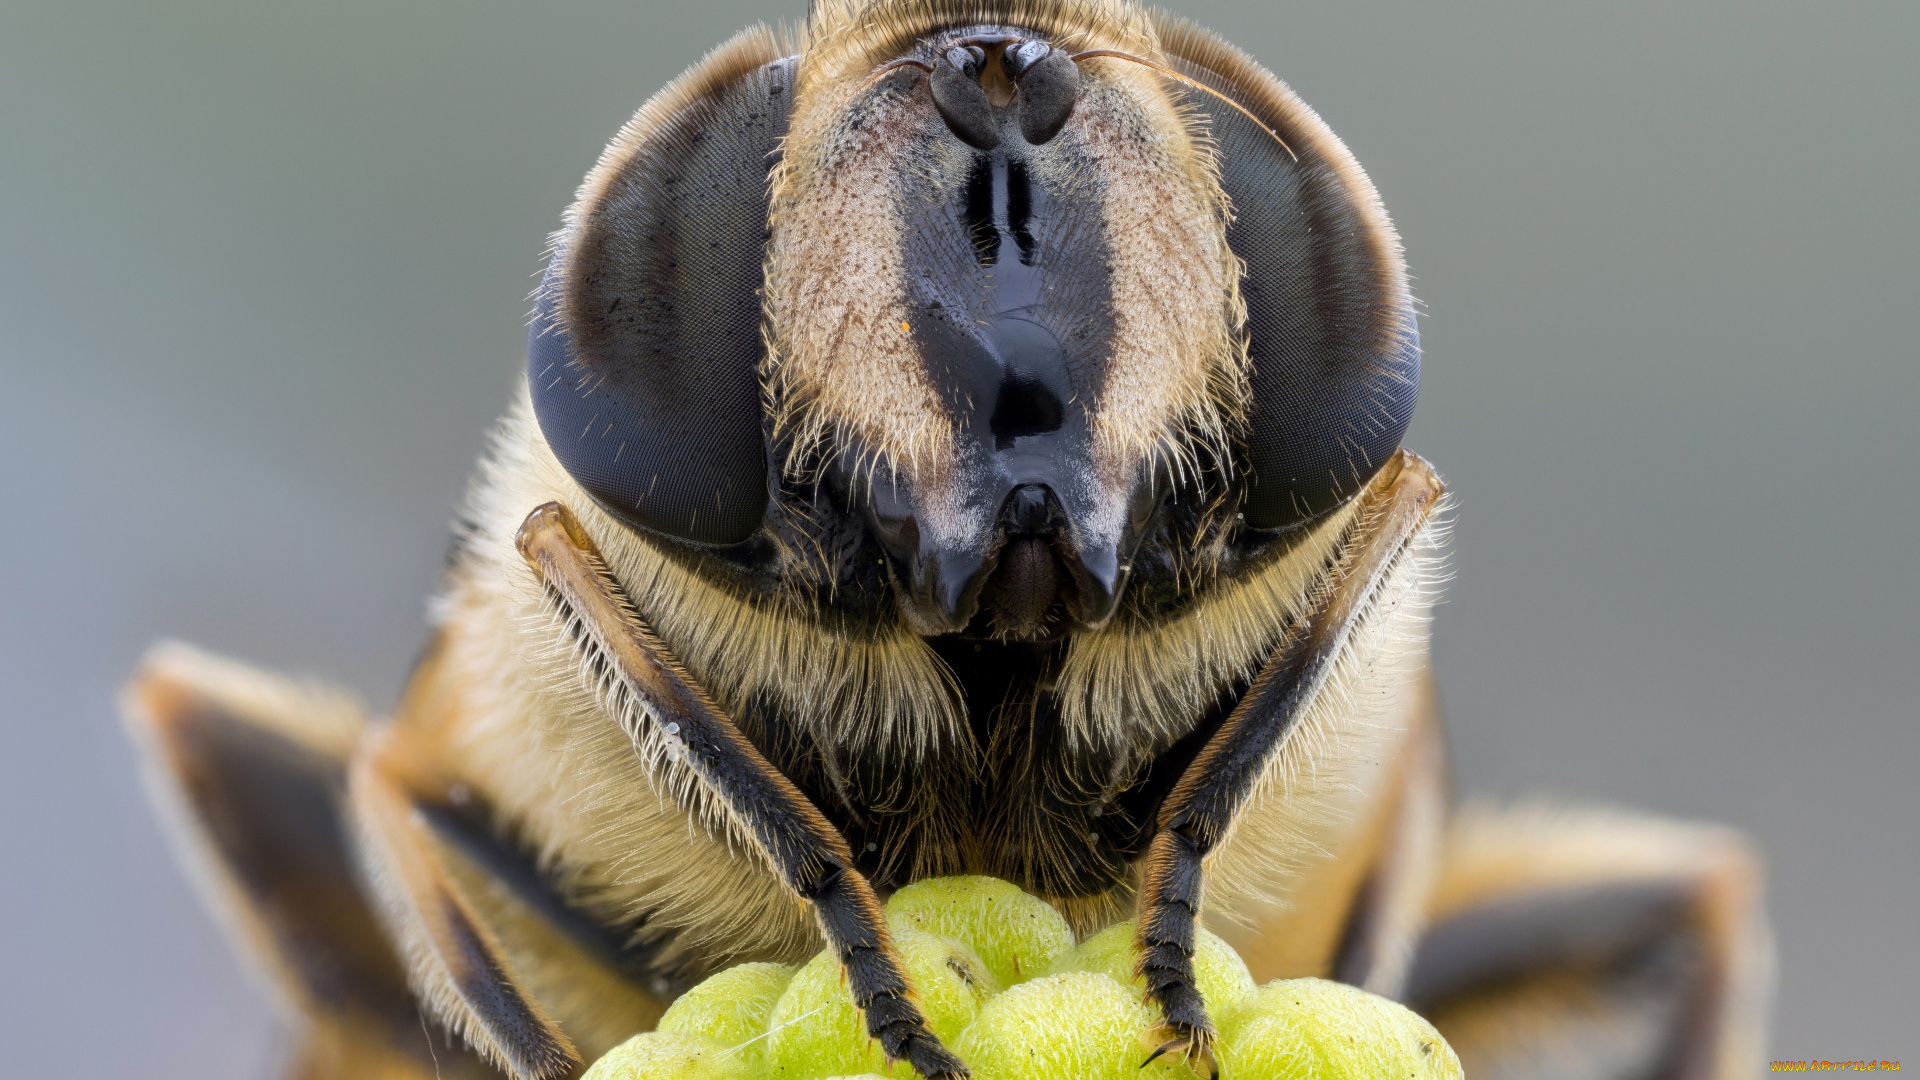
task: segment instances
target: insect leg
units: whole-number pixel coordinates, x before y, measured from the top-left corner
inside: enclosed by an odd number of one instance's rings
[[[350,807],[360,865],[385,926],[406,961],[414,993],[435,1018],[458,1033],[483,1056],[519,1080],[556,1080],[577,1070],[582,1057],[518,975],[497,935],[456,881],[441,854],[428,817],[422,813],[404,777],[404,765],[385,739],[354,759],[349,778]]]
[[[658,730],[628,730],[640,744],[664,738],[695,779],[695,798],[706,798],[734,833],[762,856],[787,887],[813,905],[825,940],[844,966],[853,998],[866,1017],[868,1029],[890,1058],[904,1059],[930,1080],[966,1076],[966,1068],[930,1031],[891,943],[880,904],[867,880],[855,869],[847,842],[796,786],[775,768],[718,708],[631,607],[591,541],[564,507],[552,502],[534,509],[521,528],[518,544],[575,630],[589,670],[611,682],[611,690],[641,704],[644,715],[633,723],[657,725]]]
[[[1440,483],[1423,460],[1403,451],[1376,476],[1362,496],[1366,501],[1322,592],[1306,617],[1275,649],[1231,714],[1182,775],[1160,810],[1157,834],[1148,848],[1140,902],[1137,945],[1148,997],[1162,1009],[1164,1031],[1154,1056],[1176,1051],[1210,1065],[1213,1028],[1193,979],[1193,948],[1203,892],[1203,862],[1221,842],[1256,789],[1293,725],[1318,693],[1355,626],[1368,614],[1380,585],[1404,556],[1441,495]]]
[[[498,1075],[463,1048],[430,1045],[403,973],[370,908],[356,888],[340,801],[346,785],[346,762],[366,726],[361,708],[346,696],[267,674],[179,645],[166,643],[150,651],[123,696],[123,711],[146,764],[150,787],[182,858],[243,955],[261,970],[300,1040],[290,1075],[306,1080],[474,1078]]]
[[[1465,810],[1451,830],[1430,909],[1431,922],[1417,953],[1404,1000],[1432,1020],[1458,1052],[1470,1075],[1492,1079],[1546,1074],[1573,1078],[1633,1075],[1695,1080],[1753,1075],[1762,1068],[1764,1019],[1771,985],[1771,942],[1760,902],[1760,864],[1744,841],[1730,830],[1616,812],[1535,807]]]

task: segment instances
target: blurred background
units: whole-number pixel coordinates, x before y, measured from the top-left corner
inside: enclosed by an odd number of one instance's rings
[[[1436,462],[1457,494],[1456,579],[1438,617],[1436,650],[1462,788],[1503,797],[1547,793],[1730,822],[1752,833],[1768,858],[1782,972],[1774,1056],[1920,1060],[1913,1018],[1920,866],[1920,567],[1919,375],[1913,333],[1920,269],[1919,4],[1706,0],[1240,3],[1192,0],[1178,7],[1262,58],[1323,114],[1371,172],[1403,234],[1424,308],[1425,392],[1408,444]],[[608,136],[651,92],[744,23],[800,17],[800,1],[467,3],[16,0],[0,6],[0,842],[0,1035],[14,1076],[264,1078],[286,1041],[175,867],[150,816],[112,703],[117,685],[150,640],[172,634],[275,668],[325,675],[387,704],[420,643],[452,508],[490,422],[513,392],[543,240]]]

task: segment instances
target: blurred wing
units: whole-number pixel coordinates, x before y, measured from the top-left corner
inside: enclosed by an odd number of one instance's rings
[[[180,855],[241,953],[265,975],[283,1011],[301,1034],[294,1076],[307,1080],[492,1076],[493,1072],[458,1045],[432,1045],[398,962],[357,887],[341,815],[347,760],[365,723],[358,705],[344,696],[259,672],[171,643],[152,650],[125,693],[123,705],[129,727],[144,755],[150,787]]]

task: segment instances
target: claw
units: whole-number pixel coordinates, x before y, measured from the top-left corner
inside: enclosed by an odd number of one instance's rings
[[[1141,1065],[1142,1069],[1171,1052],[1178,1052],[1180,1058],[1191,1070],[1212,1080],[1218,1080],[1219,1068],[1211,1049],[1215,1034],[1207,1030],[1162,1023],[1143,1034],[1142,1043],[1155,1048]]]

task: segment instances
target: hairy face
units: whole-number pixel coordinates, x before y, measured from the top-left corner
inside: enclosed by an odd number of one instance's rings
[[[823,3],[794,56],[764,33],[727,46],[641,111],[584,186],[543,291],[530,374],[542,427],[562,462],[598,501],[643,532],[741,566],[776,551],[786,573],[826,582],[825,605],[874,610],[879,595],[913,630],[1041,641],[1105,626],[1130,584],[1173,599],[1229,551],[1263,546],[1347,502],[1399,443],[1417,387],[1417,347],[1396,244],[1370,188],[1339,142],[1273,78],[1215,40],[1120,5]]]
[[[1238,268],[1225,240],[1225,203],[1204,147],[1152,71],[1110,59],[1071,64],[1063,47],[1024,27],[970,25],[915,39],[899,65],[873,79],[865,63],[802,65],[797,123],[774,183],[767,297],[775,410],[793,439],[790,461],[827,461],[847,499],[865,513],[895,566],[906,611],[930,632],[965,628],[986,598],[1001,632],[1036,633],[1060,599],[1068,626],[1100,626],[1112,612],[1143,528],[1184,467],[1225,458],[1227,438],[1243,411],[1246,360],[1235,339]],[[1029,90],[1006,69],[1033,54],[1064,62],[1071,111],[1044,142],[1031,142],[1022,120]],[[1043,58],[1022,71],[1030,85]]]

